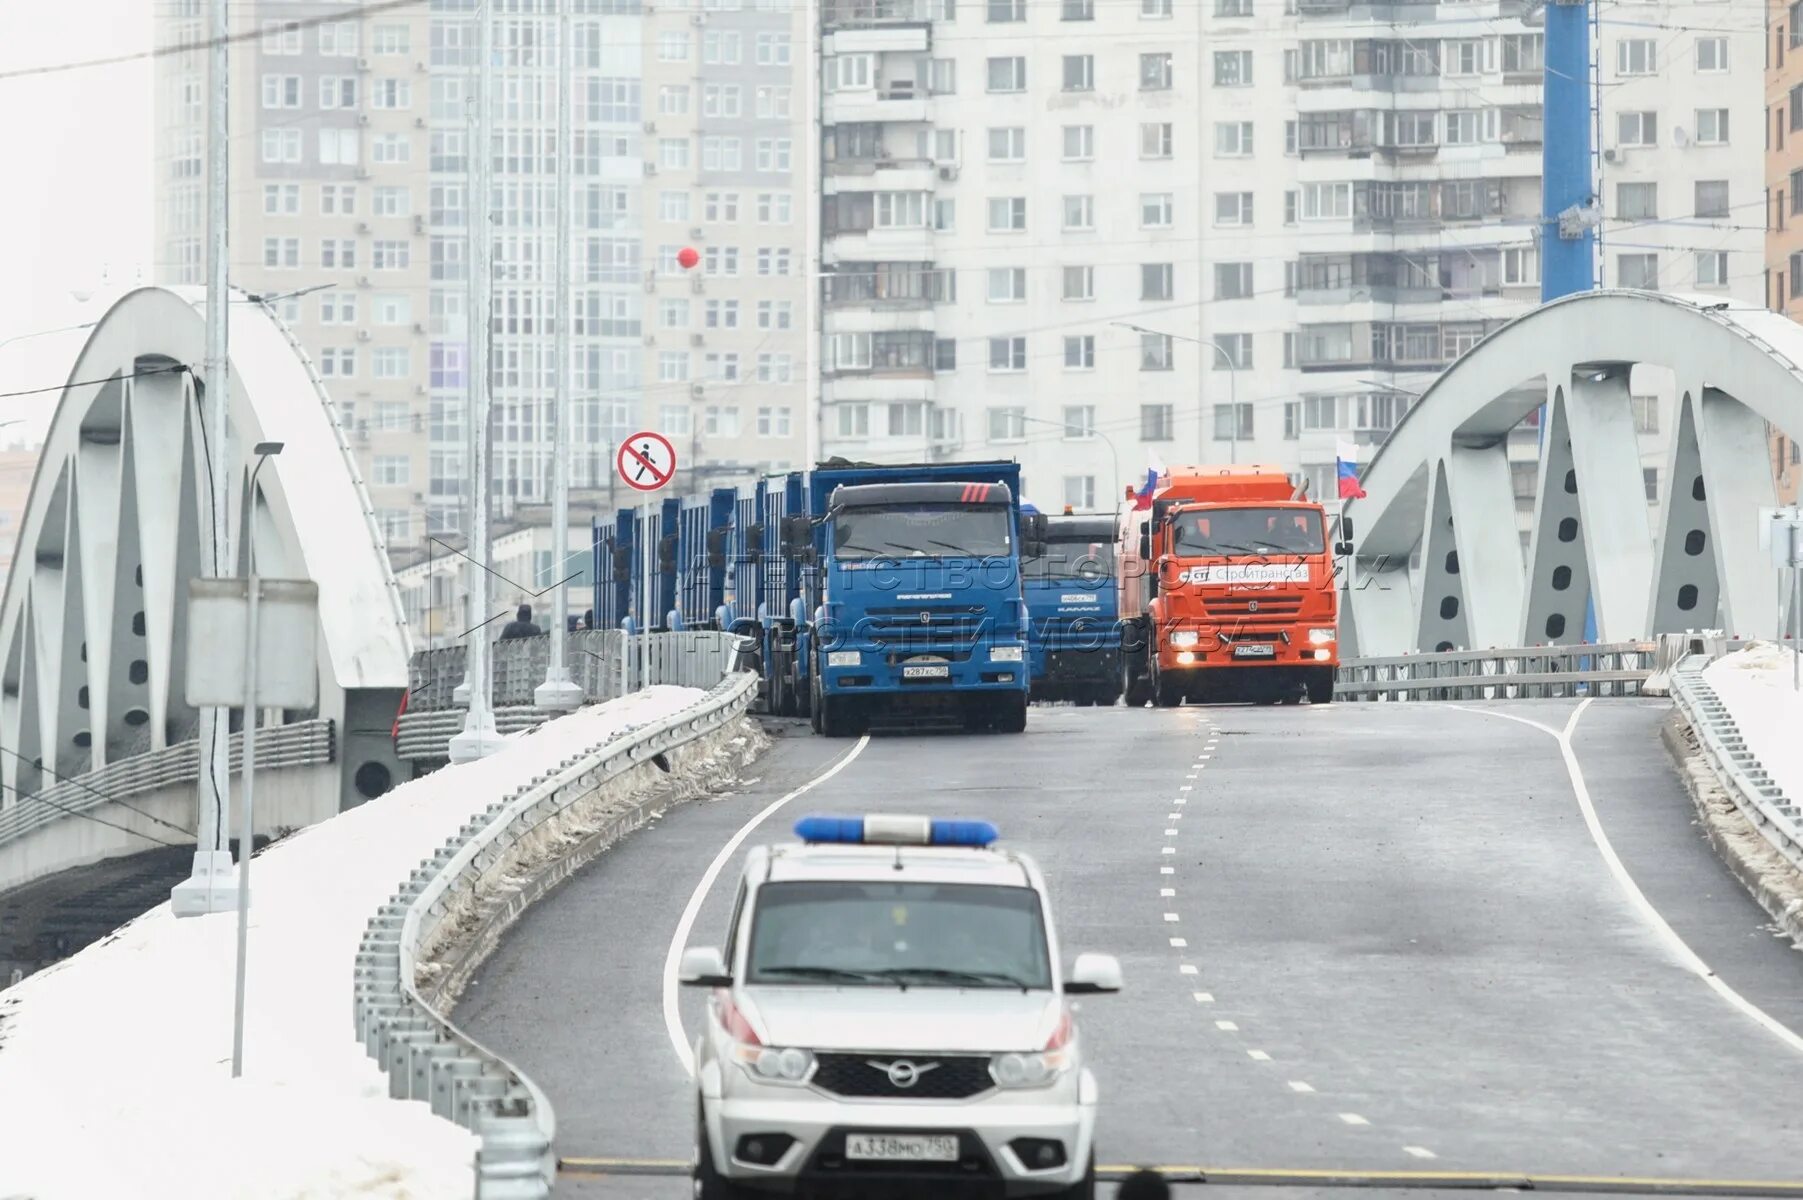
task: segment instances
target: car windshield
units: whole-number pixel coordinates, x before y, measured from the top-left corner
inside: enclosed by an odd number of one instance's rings
[[[1111,578],[1114,573],[1114,542],[1083,539],[1079,540],[1056,540],[1049,543],[1043,557],[1023,558],[1022,573],[1026,579],[1053,580],[1076,580],[1093,583]]]
[[[1325,547],[1320,513],[1305,509],[1259,507],[1255,508],[1221,508],[1179,513],[1173,519],[1176,555],[1183,556],[1220,555],[1282,555],[1321,554]]]
[[[1028,887],[904,882],[796,881],[767,884],[759,892],[751,934],[746,978],[753,983],[828,983],[837,985],[1050,988],[1051,978],[1045,927],[1038,893]]]
[[[835,558],[855,560],[936,557],[985,557],[1010,555],[1012,543],[1010,510],[1005,507],[950,504],[931,504],[900,507],[849,507],[837,509],[833,518],[833,551]]]

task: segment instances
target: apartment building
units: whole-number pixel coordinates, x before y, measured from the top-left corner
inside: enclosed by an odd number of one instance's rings
[[[366,17],[350,6],[260,1],[230,9],[234,33],[258,33],[234,46],[230,112],[232,285],[269,299],[312,360],[336,405],[391,549],[403,552],[423,537],[430,480],[426,450],[429,279],[426,232],[426,17],[423,9],[393,8]],[[205,283],[206,54],[192,53],[159,58],[156,104],[158,193],[156,258],[161,282],[198,285]],[[158,43],[199,42],[206,36],[205,0],[178,0],[158,8]]]
[[[1803,319],[1803,4],[1770,0],[1765,48],[1765,226],[1765,285],[1767,306],[1796,320]],[[1795,503],[1803,480],[1803,450],[1795,436],[1773,429],[1769,435],[1774,474],[1783,503]]]
[[[1538,303],[1543,35],[1521,2],[1374,5],[1346,0],[1211,0],[1185,5],[1163,0],[843,0],[822,6],[823,392],[826,450],[877,458],[1018,455],[1040,504],[1107,505],[1153,454],[1166,461],[1277,461],[1331,498],[1335,442],[1379,444],[1437,372],[1501,323]],[[1751,72],[1761,21],[1731,3],[1625,5],[1602,26],[1599,166],[1604,184],[1603,284],[1751,296],[1758,285],[1758,232],[1726,215],[1760,196],[1750,136]],[[1644,453],[1655,471],[1670,389],[1649,376]],[[1535,435],[1520,437],[1529,495]]]

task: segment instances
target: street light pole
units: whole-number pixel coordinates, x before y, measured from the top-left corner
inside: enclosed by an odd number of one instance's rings
[[[558,0],[558,150],[556,158],[555,337],[554,418],[552,500],[554,599],[546,680],[534,690],[534,704],[541,709],[570,710],[580,706],[585,692],[570,679],[567,660],[568,591],[561,578],[568,558],[570,457],[573,431],[570,423],[572,303],[571,288],[571,195],[573,47],[571,43],[571,0]]]
[[[1113,486],[1117,488],[1121,485],[1121,477],[1118,450],[1111,438],[1099,429],[1092,426],[1086,432],[1102,439],[1108,447],[1113,461],[1115,481]],[[1069,431],[1072,427],[1066,423],[1053,421],[1048,419],[1028,417],[1023,415],[1018,418],[1024,423],[1041,424],[1060,428]]]
[[[1118,321],[1113,324],[1142,334],[1164,337],[1171,340],[1189,342],[1212,350],[1218,360],[1224,364],[1229,374],[1230,416],[1230,463],[1237,463],[1238,422],[1237,399],[1237,363],[1218,343],[1204,339],[1166,333],[1131,323]],[[1206,371],[1199,371],[1198,390],[1199,454],[1205,457],[1206,423]]]

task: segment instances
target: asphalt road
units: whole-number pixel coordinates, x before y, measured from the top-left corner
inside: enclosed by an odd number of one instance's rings
[[[839,772],[753,830],[752,840],[781,840],[800,813],[876,809],[990,817],[1046,870],[1067,956],[1089,948],[1119,955],[1128,990],[1082,1004],[1084,1035],[1105,1095],[1099,1155],[1106,1162],[1383,1171],[1434,1171],[1803,1180],[1803,1054],[1735,1007],[1687,966],[1655,921],[1663,920],[1737,997],[1803,1033],[1803,956],[1778,939],[1700,836],[1656,734],[1665,707],[1649,701],[1598,701],[1585,711],[1572,738],[1601,834],[1658,917],[1638,909],[1586,823],[1554,736],[1576,704],[1548,701],[1478,706],[1345,704],[1322,708],[1035,709],[1026,736],[874,738]],[[680,808],[601,859],[525,916],[486,967],[456,1015],[469,1033],[517,1061],[553,1098],[565,1157],[687,1158],[695,1101],[663,1021],[661,971],[680,913],[715,852],[755,815],[853,749],[793,726],[733,794]],[[677,1178],[567,1178],[570,1195],[656,1200],[688,1194]],[[737,862],[722,873],[700,914],[693,941],[719,942]],[[683,998],[691,1035],[698,999]]]

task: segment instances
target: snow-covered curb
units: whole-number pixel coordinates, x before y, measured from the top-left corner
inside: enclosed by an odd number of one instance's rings
[[[90,948],[0,994],[0,1196],[48,1200],[113,1196],[143,1200],[219,1198],[450,1197],[470,1194],[476,1138],[418,1103],[389,1100],[389,1081],[349,1028],[353,965],[366,923],[414,868],[497,799],[628,730],[677,713],[702,697],[698,688],[657,687],[538,726],[489,759],[442,770],[285,839],[258,856],[254,864],[244,1079],[230,1079],[235,915],[223,914],[177,921],[165,903]]]

